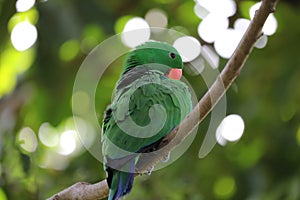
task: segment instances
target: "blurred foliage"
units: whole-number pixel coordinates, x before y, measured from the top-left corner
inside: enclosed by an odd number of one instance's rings
[[[191,35],[197,38],[197,26],[200,21],[193,12],[194,1],[188,0],[117,1],[73,0],[60,1],[56,0],[40,1],[30,10],[24,13],[16,13],[15,1],[7,0],[0,0],[0,151],[0,200],[13,199],[44,199],[78,181],[96,182],[105,178],[102,164],[89,153],[83,149],[76,150],[77,154],[65,155],[58,154],[55,147],[47,146],[41,141],[37,139],[37,149],[32,153],[21,148],[22,141],[17,136],[22,128],[29,127],[35,134],[35,138],[40,138],[41,127],[44,123],[48,123],[49,132],[54,144],[56,136],[65,131],[72,113],[71,106],[72,89],[76,73],[85,57],[97,44],[121,30],[129,16],[143,16],[150,8],[160,8],[168,14],[168,27],[181,26]],[[300,112],[300,58],[299,54],[300,16],[300,5],[295,1],[281,1],[275,14],[279,25],[276,34],[270,38],[266,48],[259,50],[255,49],[241,74],[227,94],[227,112],[241,114],[246,124],[245,134],[240,141],[223,147],[217,145],[211,153],[203,159],[198,159],[198,152],[208,124],[208,118],[201,124],[195,141],[186,153],[172,165],[153,173],[150,177],[144,176],[136,178],[133,191],[127,199],[170,199],[174,200],[187,199],[193,200],[210,199],[267,199],[284,199],[293,200],[300,199]],[[16,51],[10,41],[10,33],[14,25],[25,17],[38,28],[38,41],[33,47],[23,52]],[[99,120],[110,100],[114,85],[119,76],[121,62],[115,62],[115,67],[107,70],[97,89],[96,104]],[[201,96],[205,91],[200,77],[188,77]],[[234,18],[245,14],[245,10],[252,2],[240,1],[239,12]],[[96,140],[100,140],[100,133],[96,133]],[[222,66],[226,60],[222,60]]]

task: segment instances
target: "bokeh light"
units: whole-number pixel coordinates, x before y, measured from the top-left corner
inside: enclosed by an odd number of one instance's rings
[[[81,118],[77,117],[69,117],[61,122],[58,126],[54,127],[49,122],[45,122],[40,126],[39,130],[38,137],[40,141],[47,149],[43,159],[39,161],[40,167],[45,168],[61,170],[65,169],[69,163],[69,159],[80,154],[90,147],[94,144],[96,135],[94,128],[87,122]],[[57,166],[52,163],[61,162],[61,160],[65,160]]]
[[[214,43],[214,47],[217,53],[222,57],[226,59],[230,58],[237,47],[239,43],[247,29],[250,23],[250,20],[242,18],[239,18],[235,20],[232,28],[229,27],[229,22],[228,18],[236,13],[236,3],[232,0],[197,0],[194,8],[194,12],[199,18],[203,19],[200,23],[198,27],[198,34],[205,42],[210,43]],[[274,15],[270,14],[262,30],[264,34],[268,36],[274,34],[277,28],[277,21]],[[247,10],[251,19],[253,19],[256,10],[260,8],[261,2],[255,4],[253,3],[249,6],[247,6]],[[264,37],[259,38],[254,47],[260,48],[264,48],[268,41],[266,36],[262,36]]]
[[[250,24],[250,20],[243,18],[239,18],[237,19],[236,19],[233,26],[235,30],[243,32],[243,33],[246,32],[246,31]]]
[[[59,142],[59,132],[47,122],[45,122],[40,126],[38,134],[39,139],[41,142],[43,144],[48,147],[55,147]]]
[[[122,33],[122,39],[123,43],[129,47],[133,48],[149,40],[150,38],[150,33],[151,33],[149,25],[143,18],[139,17],[134,17],[127,22]]]
[[[82,36],[83,36],[83,38],[80,45],[80,48],[83,53],[87,54],[101,42],[105,37],[105,33],[104,33],[102,28],[97,24],[89,24],[84,28]]]
[[[235,29],[228,28],[230,29],[225,30],[216,40],[214,44],[214,46],[216,51],[221,57],[226,58],[230,58],[234,52],[238,45],[243,35],[243,32],[234,30]]]
[[[27,152],[33,153],[32,152],[36,151],[36,149],[38,145],[37,139],[35,134],[33,130],[32,129],[28,127],[23,127],[25,128],[22,128],[18,135],[18,143],[19,143],[21,148]]]
[[[63,155],[68,155],[74,152],[76,148],[76,138],[77,134],[75,130],[67,130],[63,132],[60,137],[60,148],[59,153]]]
[[[0,187],[0,200],[7,200],[7,197],[3,189]]]
[[[236,141],[240,139],[244,131],[245,126],[244,123],[243,118],[242,120],[241,116],[235,114],[231,114],[224,118],[218,127],[216,131],[216,137],[217,141],[220,145],[224,145],[228,142],[227,141],[233,142]]]
[[[90,96],[85,92],[81,91],[77,91],[73,94],[72,99],[76,99],[76,101],[73,100],[72,103],[73,103],[72,108],[73,106],[73,112],[76,114],[81,115],[88,112],[90,110],[91,106],[91,101]]]
[[[167,15],[163,10],[156,8],[155,8],[148,11],[145,16],[145,19],[148,23],[150,27],[156,27],[163,28],[167,27],[168,21]]]
[[[202,48],[202,52],[201,54],[206,61],[213,69],[217,69],[218,68],[220,59],[218,55],[215,50],[214,50],[212,46],[205,45],[204,44]]]
[[[25,12],[18,12],[13,15],[9,20],[7,24],[8,33],[9,32],[11,33],[14,27],[18,24],[22,22],[28,22],[33,25],[36,25],[38,21],[39,17],[39,13],[37,9],[33,7],[29,10]]]
[[[46,151],[42,158],[42,159],[39,164],[39,165],[41,168],[45,168],[59,170],[64,170],[69,164],[69,160],[67,156],[56,153],[58,152],[50,151]]]
[[[195,38],[190,36],[185,36],[178,38],[175,40],[173,45],[177,50],[181,56],[184,63],[185,62],[189,62],[193,60],[199,56],[201,51],[201,45],[199,41]]]
[[[115,23],[114,27],[115,33],[120,34],[118,33],[122,33],[122,31],[123,31],[126,24],[130,19],[134,18],[134,16],[129,15],[125,15],[117,19],[117,21]]]
[[[190,75],[194,76],[198,75],[203,72],[203,71],[205,67],[205,62],[203,57],[202,56],[198,56],[198,57],[190,62],[190,64],[186,65],[184,69],[186,73],[188,73]]]
[[[228,27],[229,25],[229,20],[219,15],[213,14],[208,14],[203,21],[199,24],[198,29],[198,33],[201,38],[205,41],[209,43],[210,43],[214,42],[217,38],[221,36]]]
[[[262,31],[263,33],[264,34],[269,36],[274,34],[276,32],[278,24],[276,19],[274,15],[274,14],[271,13],[267,19],[264,26],[263,27]]]
[[[34,6],[35,2],[35,0],[18,0],[16,3],[16,10],[19,12],[24,12],[30,9]]]
[[[18,51],[22,51],[26,50],[32,46],[36,42],[37,38],[37,31],[36,27],[28,22],[24,21],[26,22],[21,22],[16,25],[13,29],[11,35],[11,40],[13,45]]]
[[[78,117],[69,118],[66,124],[66,129],[75,129],[78,137],[76,138],[77,143],[76,152],[74,153],[79,153],[83,151],[83,145],[85,149],[91,148],[90,147],[95,143],[96,137],[98,137],[99,136],[92,125],[87,121],[82,118]]]
[[[196,3],[194,7],[194,12],[200,19],[204,19],[209,13],[209,11],[207,10],[198,3]]]
[[[1,82],[0,87],[0,97],[1,97],[6,94],[7,94],[13,90],[17,83],[17,76],[25,71],[31,66],[34,61],[35,57],[35,51],[33,48],[22,52],[18,51],[11,45],[7,48],[8,49],[3,50],[0,55],[0,78]]]
[[[59,56],[61,60],[66,61],[70,61],[74,59],[78,54],[80,51],[80,44],[78,40],[72,39],[67,41],[62,44],[59,50]]]
[[[234,178],[230,176],[222,176],[224,177],[219,177],[215,182],[213,187],[214,195],[215,195],[217,199],[228,199],[233,196],[236,190],[236,184]]]
[[[263,27],[262,31],[264,34],[269,36],[274,34],[276,32],[278,24],[276,19],[273,13],[271,13],[268,17]],[[261,5],[261,2],[258,2],[251,7],[249,11],[250,17],[252,20],[255,14],[256,10],[258,10]]]
[[[216,14],[224,17],[228,17],[234,15],[236,12],[236,4],[234,0],[197,0],[197,2],[201,7],[205,8],[208,12]]]
[[[265,47],[267,43],[268,39],[269,38],[265,35],[263,35],[256,41],[255,46],[256,48],[261,49]]]

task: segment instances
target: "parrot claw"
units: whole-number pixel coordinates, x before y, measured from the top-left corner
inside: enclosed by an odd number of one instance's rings
[[[162,162],[165,163],[169,161],[170,157],[170,151],[168,154],[163,157]]]
[[[146,175],[150,176],[153,170],[154,170],[154,166],[150,167],[149,170],[148,168],[146,173],[145,171],[145,175]]]

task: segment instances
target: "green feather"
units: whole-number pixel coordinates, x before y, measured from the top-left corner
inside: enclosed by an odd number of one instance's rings
[[[127,155],[129,154],[124,154],[124,150],[134,153],[143,147],[155,142],[168,134],[191,110],[191,105],[190,94],[187,86],[180,81],[168,79],[165,78],[158,81],[161,84],[149,84],[136,88],[135,85],[143,84],[146,78],[152,77],[158,78],[164,75],[158,71],[144,76],[133,82],[131,87],[123,95],[119,96],[117,92],[116,99],[111,103],[112,115],[108,123],[110,124],[108,131],[110,133],[104,135],[105,141],[109,140],[121,149],[117,149],[112,145],[104,145],[103,153],[113,159],[116,159]],[[124,130],[130,130],[130,126],[126,127],[126,122],[122,131],[117,123],[122,124],[127,119],[131,119],[135,122],[137,126],[145,126],[150,123],[149,112],[150,108],[155,104],[159,104],[166,109],[167,120],[162,130],[154,136],[147,138],[140,138],[134,137],[123,131]],[[158,112],[157,117],[161,116]]]
[[[166,77],[166,75],[171,68],[177,68],[181,69],[183,66],[182,61],[177,51],[171,46],[165,43],[157,42],[147,42],[128,54],[126,59],[121,77],[117,84],[113,101],[106,111],[106,115],[103,121],[102,140],[103,144],[102,151],[106,160],[105,167],[108,172],[108,181],[110,188],[110,199],[116,199],[130,191],[133,179],[134,170],[128,170],[129,162],[135,165],[139,158],[139,154],[147,147],[159,141],[169,133],[173,128],[177,126],[192,109],[191,97],[188,86],[179,80],[173,80]],[[170,53],[176,54],[174,58],[170,57]]]

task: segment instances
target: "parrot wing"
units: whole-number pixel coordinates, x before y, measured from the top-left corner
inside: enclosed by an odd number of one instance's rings
[[[107,181],[110,189],[109,200],[115,200],[124,195],[128,194],[132,187],[135,170],[135,165],[138,161],[140,153],[153,151],[158,142],[162,139],[191,111],[192,107],[190,92],[186,84],[178,80],[173,80],[166,77],[161,71],[140,69],[137,68],[137,72],[134,73],[128,72],[123,75],[117,85],[114,98],[111,105],[107,109],[103,122],[102,137],[102,150],[105,160],[105,168],[108,174]]]
[[[166,78],[160,71],[150,70],[146,71],[142,68],[138,73],[126,74],[118,83],[113,102],[106,111],[106,115],[103,122],[103,132],[102,136],[103,146],[103,151],[104,155],[112,159],[119,159],[133,154],[137,152],[141,149],[158,141],[167,135],[191,110],[192,106],[189,89],[186,84],[180,81]]]

